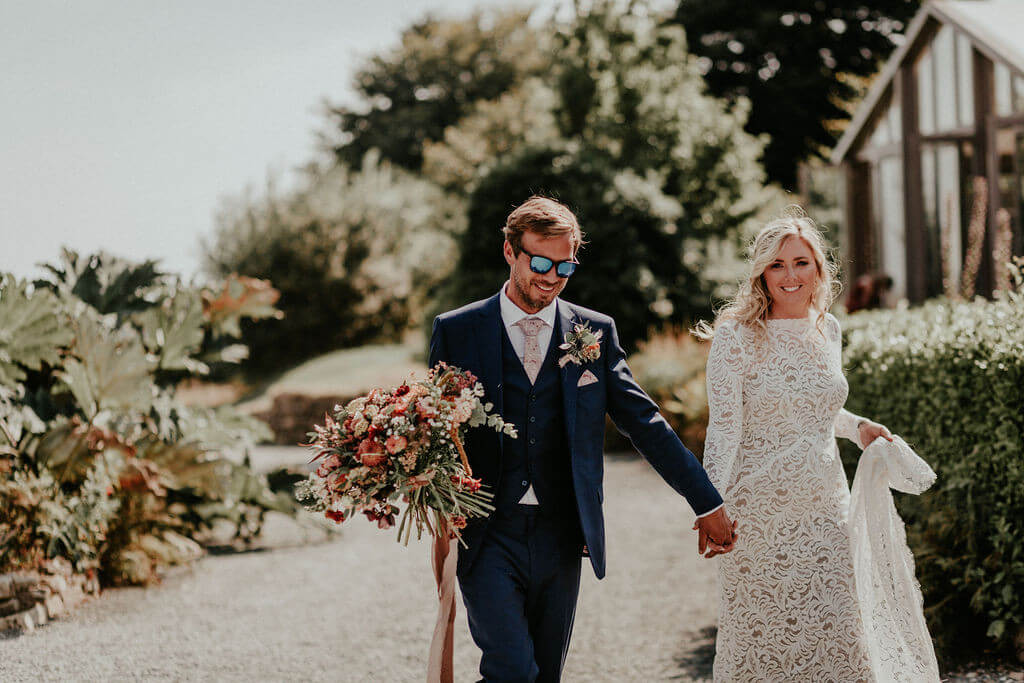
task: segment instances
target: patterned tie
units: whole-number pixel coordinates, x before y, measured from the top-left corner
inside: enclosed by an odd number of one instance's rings
[[[547,324],[539,318],[529,317],[522,319],[515,324],[522,330],[525,336],[525,346],[523,358],[523,365],[530,382],[534,384],[542,364],[542,359],[538,336],[540,330]]]

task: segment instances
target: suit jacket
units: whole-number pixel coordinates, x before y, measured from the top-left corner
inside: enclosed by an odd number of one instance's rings
[[[669,485],[685,497],[698,516],[715,508],[723,501],[694,455],[686,448],[661,415],[657,406],[635,381],[629,369],[612,317],[557,299],[557,314],[563,334],[573,329],[574,324],[587,323],[593,331],[603,330],[600,358],[582,365],[567,363],[561,370],[564,415],[572,469],[572,478],[581,527],[596,577],[603,578],[606,569],[603,505],[603,444],[606,413]],[[502,327],[499,294],[440,315],[434,321],[430,345],[430,366],[442,361],[474,373],[485,388],[484,402],[492,402],[500,415],[502,408]],[[497,490],[501,473],[502,437],[492,429],[479,427],[467,433],[466,450],[473,472],[492,490]],[[467,546],[459,555],[458,570],[460,575],[470,568],[490,520],[474,518],[462,533]],[[598,380],[578,388],[578,383],[584,371],[590,371]]]

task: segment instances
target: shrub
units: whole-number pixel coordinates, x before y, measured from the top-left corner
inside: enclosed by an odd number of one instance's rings
[[[940,654],[977,653],[988,647],[1008,645],[1024,624],[1024,550],[1019,529],[1024,512],[1024,297],[1012,293],[998,301],[957,302],[935,301],[913,310],[858,313],[845,320],[845,359],[850,387],[849,410],[882,423],[905,438],[939,475],[935,487],[921,496],[901,496],[897,503],[905,521],[924,595],[928,620]],[[844,445],[844,458],[850,465],[858,455],[850,445]]]
[[[77,573],[99,574],[108,583],[145,583],[157,577],[161,566],[193,558],[201,551],[198,544],[217,519],[234,521],[240,538],[251,538],[266,511],[298,512],[293,500],[270,492],[266,480],[252,472],[243,460],[247,446],[266,434],[266,426],[229,408],[190,408],[176,400],[173,389],[180,376],[206,374],[210,365],[243,357],[244,347],[234,343],[241,319],[272,315],[275,292],[264,284],[232,276],[217,289],[203,290],[183,285],[178,277],[159,272],[153,263],[135,264],[105,255],[84,256],[66,251],[58,264],[48,266],[49,278],[30,284],[0,273],[0,572],[38,569],[54,558],[68,561]]]
[[[203,247],[206,272],[219,278],[235,273],[270,281],[281,294],[278,304],[284,319],[244,322],[242,332],[251,350],[250,369],[267,374],[330,350],[400,337],[404,330],[419,323],[419,317],[438,284],[446,278],[453,266],[454,235],[463,229],[462,203],[432,183],[395,168],[369,153],[360,172],[338,167],[311,175],[299,190],[281,195],[270,187],[264,199],[244,198],[222,212],[214,239]]]
[[[686,329],[674,328],[654,335],[639,345],[639,350],[630,356],[629,364],[637,381],[659,406],[663,415],[689,449],[698,455],[702,454],[708,416],[705,370],[709,345],[698,341]]]

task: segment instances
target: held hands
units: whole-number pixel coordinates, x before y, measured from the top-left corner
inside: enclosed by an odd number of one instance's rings
[[[730,520],[723,506],[711,514],[698,518],[692,529],[698,530],[698,550],[701,555],[707,558],[732,551],[737,537],[735,531],[738,523]]]
[[[893,438],[889,430],[884,426],[866,419],[863,419],[858,422],[857,426],[861,447],[865,448],[877,438],[880,437],[884,438],[891,442]]]

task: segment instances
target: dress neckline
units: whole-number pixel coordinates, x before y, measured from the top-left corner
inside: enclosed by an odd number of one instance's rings
[[[817,311],[811,309],[805,317],[793,318],[765,318],[766,323],[787,324],[807,323],[817,318]]]

